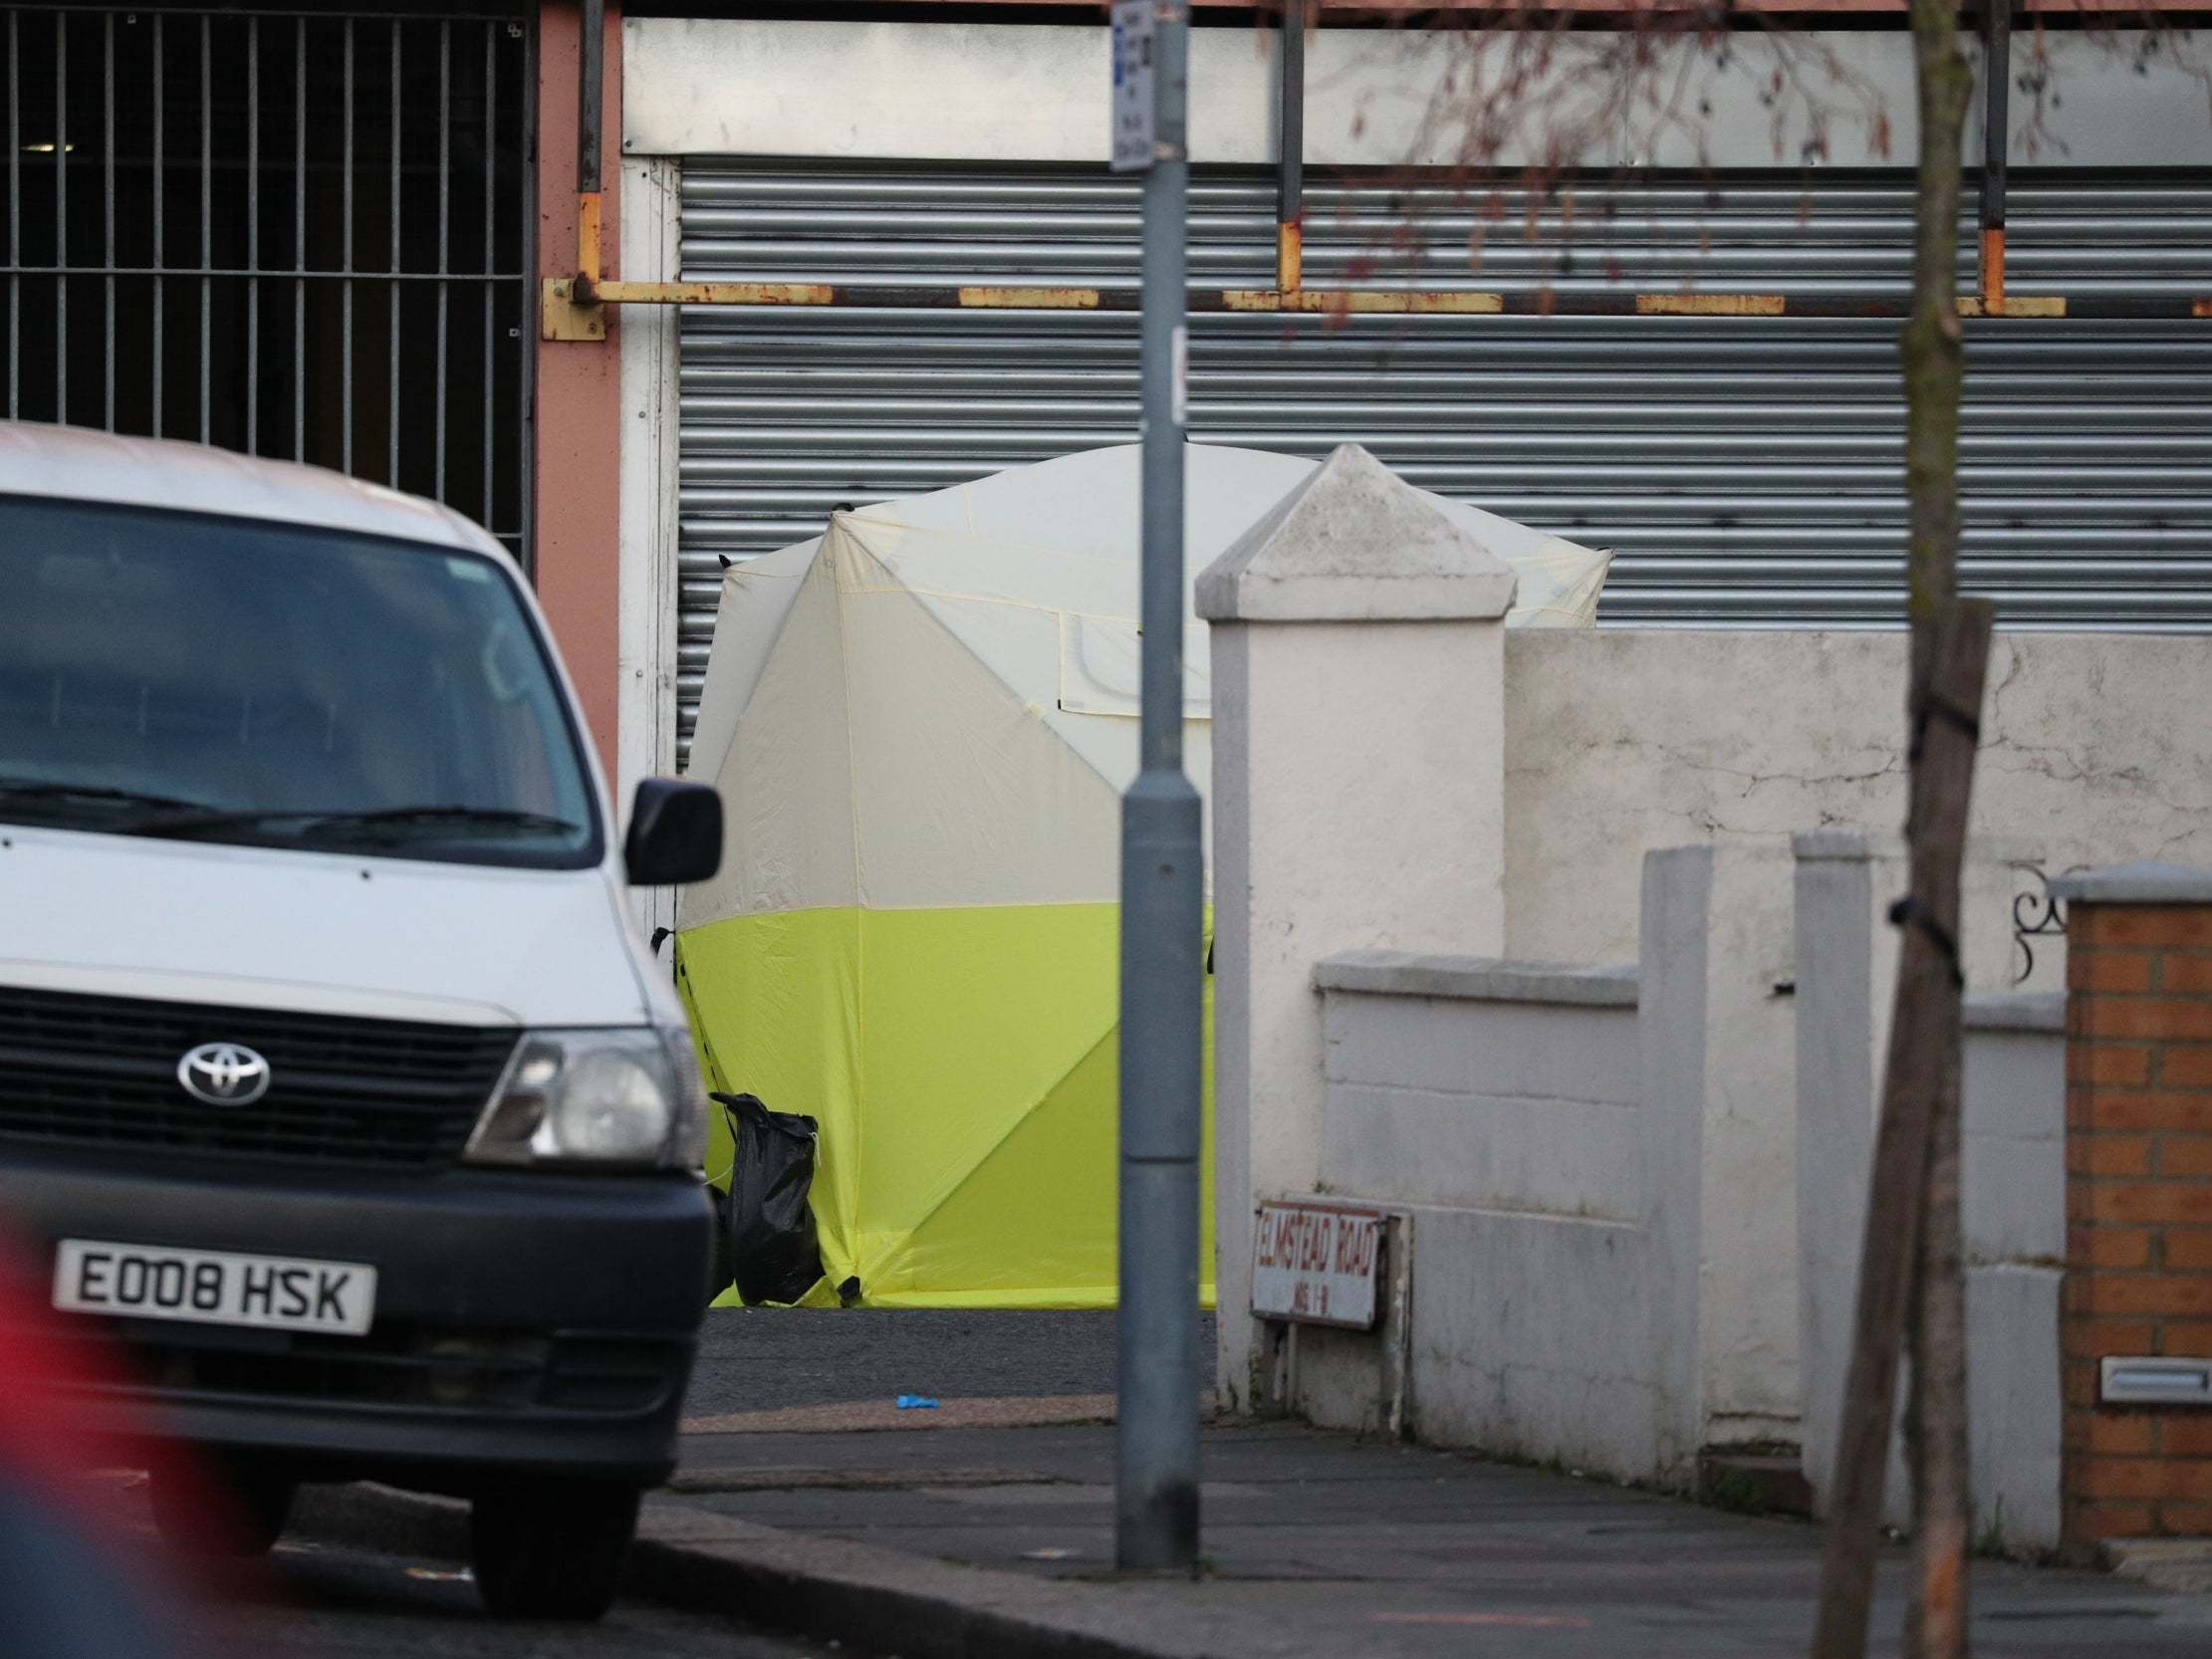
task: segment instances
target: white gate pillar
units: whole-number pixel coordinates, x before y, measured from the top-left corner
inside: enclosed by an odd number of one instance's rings
[[[1255,1199],[1315,1190],[1322,1141],[1323,1046],[1316,963],[1345,949],[1391,948],[1498,956],[1504,945],[1504,623],[1516,579],[1505,563],[1362,449],[1347,445],[1196,580],[1196,608],[1212,625],[1214,894],[1216,910],[1216,1169],[1220,1386],[1225,1406],[1249,1409],[1258,1357],[1248,1301]]]

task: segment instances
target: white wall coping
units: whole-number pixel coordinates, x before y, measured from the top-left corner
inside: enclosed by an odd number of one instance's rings
[[[1333,954],[1316,965],[1314,980],[1319,991],[1610,1008],[1635,1008],[1639,999],[1639,970],[1636,964],[1573,965],[1374,949]]]
[[[2062,992],[1970,992],[1963,998],[1962,1023],[1965,1030],[2060,1034],[2065,1031],[2067,997]]]
[[[2143,861],[2058,876],[2049,885],[2053,896],[2067,901],[2117,904],[2212,903],[2212,871],[2172,863]]]

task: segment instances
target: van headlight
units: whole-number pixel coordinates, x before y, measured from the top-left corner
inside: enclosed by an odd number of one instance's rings
[[[620,1028],[614,1029],[537,1031],[526,1033],[463,1152],[464,1162],[513,1166],[556,1165],[699,1170],[704,1154],[706,1107],[688,1033],[680,1029]]]

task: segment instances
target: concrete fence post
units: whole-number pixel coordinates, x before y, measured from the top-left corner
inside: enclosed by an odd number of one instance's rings
[[[1503,622],[1516,583],[1509,566],[1358,447],[1345,446],[1196,580],[1196,608],[1212,625],[1214,894],[1216,911],[1216,1166],[1220,1388],[1233,1409],[1250,1409],[1259,1354],[1248,1305],[1254,1198],[1314,1190],[1320,1174],[1324,1066],[1316,962],[1333,952],[1381,946],[1496,956],[1503,948]]]
[[[1669,1482],[1690,1485],[1705,1435],[1701,1267],[1704,1253],[1703,1168],[1712,1029],[1712,921],[1715,857],[1710,845],[1650,850],[1644,857],[1639,923],[1641,995],[1638,1010],[1638,1046],[1645,1093],[1638,1109],[1647,1175],[1643,1226],[1647,1233],[1646,1333],[1635,1349],[1651,1373],[1653,1471]]]

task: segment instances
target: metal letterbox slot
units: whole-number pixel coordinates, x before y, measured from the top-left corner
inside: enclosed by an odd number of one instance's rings
[[[2191,1404],[2212,1406],[2212,1359],[2141,1357],[2104,1357],[2100,1363],[2100,1402],[2107,1404]]]

